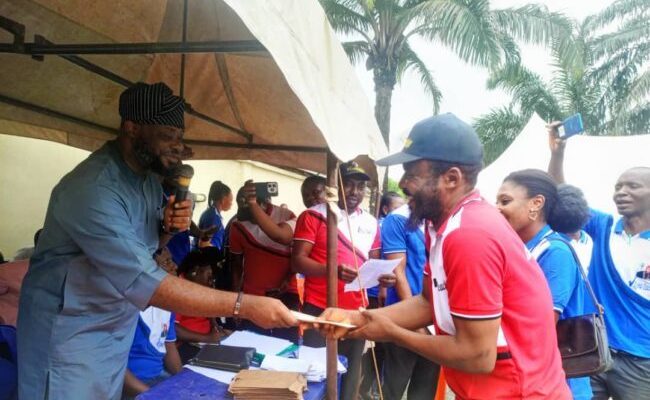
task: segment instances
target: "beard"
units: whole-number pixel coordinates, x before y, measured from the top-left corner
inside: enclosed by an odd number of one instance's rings
[[[153,152],[147,142],[140,137],[134,144],[134,153],[139,162],[144,168],[162,176],[167,176],[171,170],[171,168],[165,166],[158,155]]]
[[[438,226],[441,221],[443,213],[443,206],[437,189],[433,189],[425,191],[421,189],[412,195],[410,205],[411,212],[408,223],[411,227],[417,227],[422,221],[424,219],[431,221],[434,226]]]

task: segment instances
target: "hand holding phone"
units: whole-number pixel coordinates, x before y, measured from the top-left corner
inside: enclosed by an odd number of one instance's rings
[[[565,140],[572,136],[583,133],[584,129],[582,118],[580,113],[577,113],[564,120],[558,128],[559,138]]]

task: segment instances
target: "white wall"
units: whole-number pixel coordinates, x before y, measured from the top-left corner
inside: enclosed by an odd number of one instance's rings
[[[42,227],[51,191],[63,176],[88,156],[89,152],[53,142],[0,134],[0,186],[2,193],[2,205],[0,209],[0,250],[6,259],[12,258],[18,249],[32,245],[32,239],[35,231]],[[252,178],[258,181],[277,181],[279,185],[279,196],[273,199],[274,204],[286,203],[292,211],[297,214],[303,210],[300,194],[300,186],[303,176],[260,163],[241,161],[190,161],[195,170],[195,175],[190,188],[193,192],[207,194],[213,180],[221,180],[236,193],[245,180]],[[194,218],[197,222],[207,203],[200,203],[196,206]],[[225,215],[227,219],[234,214],[236,206]]]

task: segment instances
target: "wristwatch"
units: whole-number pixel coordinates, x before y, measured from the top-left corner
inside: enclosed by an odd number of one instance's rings
[[[233,317],[236,319],[240,318],[239,317],[242,299],[243,297],[243,293],[241,290],[238,294],[235,304],[233,312]]]

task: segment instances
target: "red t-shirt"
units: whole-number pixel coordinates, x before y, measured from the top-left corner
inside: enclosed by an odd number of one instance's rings
[[[381,248],[379,228],[376,219],[365,211],[359,209],[349,215],[349,220],[356,249],[353,253],[347,222],[344,216],[346,211],[340,210],[338,221],[338,235],[337,258],[338,264],[346,264],[355,267],[355,257],[359,268],[368,258],[369,251]],[[314,244],[309,257],[320,263],[326,264],[327,258],[327,232],[326,209],[327,205],[321,204],[306,210],[299,216],[294,233],[294,240],[306,241]],[[305,276],[305,302],[321,308],[327,308],[327,276]],[[345,281],[338,280],[338,307],[345,309],[358,309],[362,304],[362,295],[360,291],[344,292]]]
[[[466,197],[448,219],[437,231],[431,226],[427,231],[427,240],[430,251],[428,262],[425,268],[425,285],[431,285],[433,316],[438,334],[454,335],[456,331],[452,317],[481,320],[501,317],[501,324],[496,345],[498,356],[494,370],[488,374],[472,374],[445,367],[446,380],[459,399],[571,399],[571,394],[566,383],[557,342],[551,295],[541,270],[520,239],[507,222],[494,207],[481,198],[476,190]]]
[[[295,275],[291,273],[290,262],[290,246],[285,245],[275,242],[264,233],[259,226],[248,221],[234,221],[230,229],[229,240],[231,253],[243,255],[243,267],[244,273],[243,292],[251,294],[264,296],[268,290],[280,288],[284,282],[288,280],[288,285],[286,289],[288,292],[297,293]],[[266,211],[276,223],[286,223],[294,229],[296,218],[291,211],[270,204]]]
[[[195,332],[199,334],[209,334],[211,331],[211,324],[209,319],[204,317],[198,317],[184,316],[176,313],[176,323],[185,328],[191,331]]]

